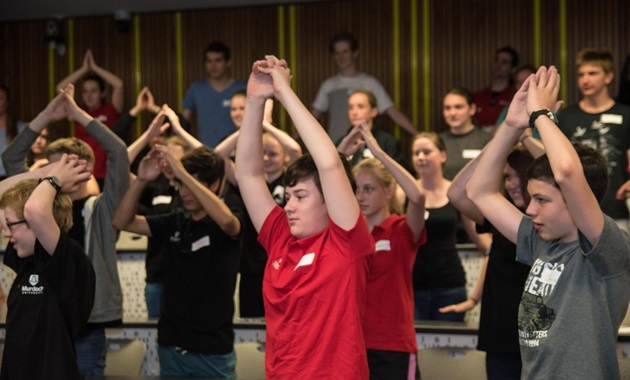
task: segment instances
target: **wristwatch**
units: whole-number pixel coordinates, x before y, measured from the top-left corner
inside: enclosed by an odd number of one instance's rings
[[[529,121],[529,125],[532,130],[536,129],[535,125],[535,121],[539,116],[544,115],[548,117],[552,121],[558,125],[558,121],[554,114],[548,109],[540,109],[542,110],[535,111],[531,113]]]
[[[42,177],[39,181],[39,183],[40,183],[44,181],[47,181],[54,187],[57,192],[60,192],[61,188],[62,188],[60,183],[57,177],[53,176],[48,176],[43,178]]]

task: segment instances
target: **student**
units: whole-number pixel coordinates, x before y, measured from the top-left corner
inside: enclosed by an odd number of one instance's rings
[[[496,50],[492,70],[492,78],[490,86],[475,93],[474,98],[477,109],[476,120],[479,127],[487,132],[493,132],[497,125],[498,118],[502,110],[509,105],[511,98],[514,93],[514,89],[512,85],[512,71],[519,63],[519,57],[517,51],[509,46],[505,46]]]
[[[444,142],[446,149],[449,154],[448,160],[444,163],[444,177],[451,181],[459,171],[470,161],[476,157],[490,140],[492,135],[483,131],[476,126],[473,119],[477,109],[472,93],[468,89],[459,87],[449,90],[443,98],[443,116],[446,123],[450,129],[439,134]]]
[[[340,141],[346,131],[349,124],[348,115],[348,94],[355,90],[363,89],[374,93],[378,101],[378,112],[387,114],[393,122],[401,126],[408,133],[412,135],[418,132],[412,123],[395,105],[381,83],[377,79],[370,75],[359,71],[357,67],[359,54],[359,43],[357,38],[349,33],[342,33],[334,36],[329,45],[329,49],[337,66],[338,71],[336,75],[325,80],[320,87],[311,108],[311,112],[317,119],[321,119],[324,113],[328,112],[329,116],[328,123],[328,133],[333,142]]]
[[[357,164],[365,158],[374,157],[370,150],[364,143],[358,129],[352,127],[363,125],[369,129],[379,145],[387,154],[399,163],[403,164],[404,159],[400,145],[400,141],[393,136],[374,125],[374,120],[378,114],[377,102],[376,98],[372,92],[365,90],[356,90],[348,97],[348,113],[351,125],[346,135],[338,144],[338,150],[350,157],[350,162],[353,166]]]
[[[285,61],[267,55],[265,60],[255,62],[249,79],[247,104],[237,148],[236,165],[238,183],[249,214],[259,234],[259,240],[267,252],[268,258],[263,287],[267,330],[266,353],[266,374],[269,379],[321,378],[334,379],[367,379],[369,375],[362,326],[366,293],[367,259],[374,249],[374,243],[354,195],[351,175],[347,161],[341,159],[329,137],[292,90],[290,84],[290,72]],[[283,211],[268,192],[259,190],[266,188],[262,159],[262,123],[265,100],[275,95],[288,112],[311,155],[305,155],[291,165],[285,175],[285,197],[287,201]]]
[[[508,239],[517,245],[517,260],[532,266],[524,288],[518,315],[519,340],[523,365],[522,379],[563,378],[620,379],[616,350],[617,334],[630,300],[630,238],[620,230],[615,221],[602,212],[598,203],[606,191],[608,173],[606,162],[595,150],[579,145],[573,146],[556,125],[550,110],[554,108],[559,88],[559,75],[555,67],[542,67],[519,90],[512,101],[505,121],[489,144],[466,188],[470,198],[492,224]],[[500,194],[503,163],[511,148],[528,125],[538,130],[545,146],[546,154],[533,162],[527,173],[531,201],[524,214]]]
[[[77,106],[73,98],[74,86],[70,83],[62,92],[61,99],[51,103],[29,123],[11,145],[21,154],[15,156],[7,170],[14,169],[14,174],[25,171],[24,159],[30,147],[44,127],[53,121],[64,118],[85,125],[86,129],[107,152],[107,181],[102,193],[96,196],[89,182],[82,182],[69,194],[73,202],[73,225],[67,234],[84,248],[93,265],[96,276],[96,289],[94,305],[88,323],[82,328],[77,340],[77,359],[83,376],[103,375],[107,345],[104,328],[120,326],[122,322],[122,291],[117,269],[116,232],[110,221],[120,200],[129,186],[129,164],[125,144],[108,128]],[[94,153],[88,144],[76,138],[61,138],[48,145],[46,151],[49,162],[55,162],[64,154],[75,154],[90,164],[94,164]]]
[[[417,349],[414,321],[414,300],[412,278],[412,271],[418,249],[426,240],[426,232],[424,228],[424,194],[422,189],[412,176],[399,164],[382,150],[367,126],[362,125],[358,128],[366,144],[376,157],[363,160],[352,169],[357,185],[356,197],[376,244],[376,252],[369,264],[364,330],[370,374],[370,379],[405,379],[420,378],[417,363]],[[407,212],[403,213],[402,208],[395,195],[397,184],[403,189],[408,201]]]
[[[204,66],[207,78],[193,82],[186,92],[183,103],[183,117],[190,122],[195,114],[197,121],[197,137],[205,146],[214,147],[224,138],[236,129],[230,118],[230,100],[235,91],[246,89],[246,82],[231,77],[230,70],[232,65],[230,48],[222,42],[216,41],[209,44],[203,52]]]
[[[228,378],[235,378],[234,334],[232,324],[234,312],[234,293],[239,256],[233,254],[238,247],[241,228],[240,215],[232,203],[225,204],[220,197],[224,183],[224,165],[222,157],[206,147],[199,147],[188,152],[179,160],[164,146],[156,145],[141,163],[137,176],[119,206],[112,222],[119,229],[150,236],[168,236],[168,249],[163,252],[164,286],[158,328],[160,376]],[[179,191],[185,211],[179,209],[168,214],[143,216],[135,214],[140,197],[149,182],[155,180],[161,172],[160,161],[173,171],[174,179],[179,185]]]
[[[481,212],[469,199],[465,187],[476,168],[480,158],[479,155],[461,170],[453,181],[447,195],[452,204],[464,215],[477,223],[477,230],[481,232],[492,232],[493,239],[489,253],[485,260],[476,286],[466,301],[439,309],[443,313],[453,312],[464,313],[472,309],[481,301],[478,344],[477,349],[486,352],[486,373],[489,380],[519,380],[522,368],[517,327],[519,301],[531,266],[516,261],[516,246],[502,235],[486,220]],[[526,170],[534,159],[529,152],[520,147],[512,150],[507,158],[507,162],[503,170],[505,197],[521,211],[525,210],[530,201],[527,191]],[[544,149],[539,141],[531,137],[531,132],[527,129],[521,139],[536,156],[544,155]]]
[[[82,79],[81,94],[82,108],[92,117],[98,120],[111,129],[120,116],[124,105],[124,91],[122,79],[98,65],[95,61],[92,53],[89,48],[85,54],[81,67],[60,81],[57,85],[57,90],[61,91],[69,84]],[[95,159],[94,176],[97,180],[102,190],[107,168],[107,152],[85,129],[84,125],[77,123],[75,127],[75,137],[87,142],[94,152]],[[107,92],[106,83],[112,87],[111,102],[107,104],[106,99]]]
[[[431,320],[464,321],[464,315],[456,313],[440,313],[439,309],[445,306],[459,303],[468,299],[466,288],[466,275],[457,250],[457,227],[460,220],[470,239],[480,252],[486,252],[490,244],[490,238],[484,234],[476,234],[473,222],[459,213],[450,202],[446,194],[452,183],[443,176],[443,165],[447,158],[446,146],[436,132],[422,132],[412,140],[412,161],[426,198],[425,220],[427,231],[427,243],[420,248],[414,265],[413,274],[416,319]]]
[[[596,149],[602,154],[609,164],[610,181],[608,189],[601,204],[604,213],[617,221],[620,227],[630,233],[630,228],[628,224],[629,213],[624,200],[630,193],[630,178],[628,172],[630,149],[630,106],[616,102],[610,95],[609,87],[614,78],[613,55],[609,52],[586,49],[579,52],[576,61],[578,73],[578,84],[582,97],[579,102],[570,106],[558,113],[558,124],[561,131],[573,142],[579,142]]]

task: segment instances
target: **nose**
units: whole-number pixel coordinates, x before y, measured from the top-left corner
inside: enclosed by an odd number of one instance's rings
[[[5,238],[10,238],[12,236],[12,232],[8,226],[4,226],[3,229],[3,234]]]
[[[527,206],[526,211],[525,211],[527,215],[531,217],[535,217],[537,213],[537,209],[535,205],[535,203],[532,199]]]

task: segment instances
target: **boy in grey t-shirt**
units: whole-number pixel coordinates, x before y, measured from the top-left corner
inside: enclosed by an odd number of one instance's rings
[[[556,378],[560,379],[593,378],[619,379],[619,372],[616,353],[616,337],[630,300],[630,238],[622,232],[613,220],[601,211],[599,203],[607,189],[608,175],[606,162],[595,150],[578,145],[574,147],[559,129],[550,108],[555,108],[560,79],[556,68],[541,67],[519,90],[510,105],[506,119],[489,145],[467,187],[468,195],[493,225],[506,237],[517,244],[517,260],[532,266],[519,307],[519,339],[523,364],[522,379]],[[533,162],[527,173],[531,201],[524,215],[499,193],[503,164],[510,150],[528,125],[539,131],[547,153]]]

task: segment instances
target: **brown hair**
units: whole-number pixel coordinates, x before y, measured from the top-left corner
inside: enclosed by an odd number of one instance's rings
[[[0,199],[0,209],[11,208],[19,218],[24,219],[24,206],[34,190],[40,182],[36,180],[25,180],[19,182],[5,192]],[[52,207],[53,216],[57,224],[63,232],[67,232],[71,227],[73,223],[72,214],[72,200],[67,194],[58,193],[54,199]]]
[[[73,137],[61,138],[47,145],[45,151],[45,155],[48,159],[52,155],[57,153],[76,154],[81,159],[86,160],[89,164],[94,164],[95,160],[92,148],[84,141]]]
[[[578,52],[576,60],[576,65],[578,69],[582,66],[586,64],[590,64],[594,65],[599,66],[603,69],[605,74],[614,73],[614,61],[613,54],[609,51],[601,51],[593,49],[588,48],[582,50]]]

